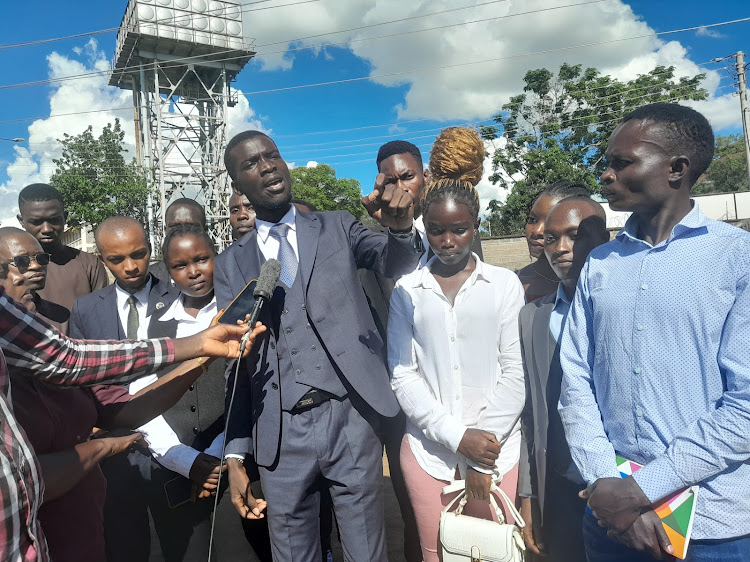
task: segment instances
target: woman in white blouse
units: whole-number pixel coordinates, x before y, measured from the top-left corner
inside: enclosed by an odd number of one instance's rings
[[[470,249],[479,227],[479,198],[475,186],[481,177],[485,146],[475,131],[463,128],[447,128],[437,137],[430,159],[431,182],[425,193],[422,207],[427,236],[433,256],[424,267],[400,279],[392,294],[388,328],[388,357],[393,389],[407,417],[407,432],[402,443],[401,462],[410,499],[414,508],[425,562],[438,562],[438,535],[440,512],[453,496],[441,497],[441,489],[451,480],[465,479],[469,500],[464,513],[490,518],[489,493],[491,482],[502,480],[500,486],[511,498],[515,498],[520,444],[519,416],[524,403],[525,391],[518,330],[518,314],[524,303],[523,287],[512,271],[484,264]],[[499,441],[510,435],[502,448]]]

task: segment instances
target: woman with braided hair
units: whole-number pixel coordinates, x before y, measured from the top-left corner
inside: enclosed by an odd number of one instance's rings
[[[524,303],[522,284],[511,271],[483,263],[470,247],[478,233],[480,202],[475,186],[482,176],[484,145],[474,130],[454,127],[442,131],[433,145],[430,160],[431,180],[423,196],[422,207],[427,238],[433,255],[425,267],[399,279],[393,292],[388,326],[388,356],[393,389],[407,417],[407,431],[401,447],[401,461],[409,497],[414,508],[425,562],[439,561],[438,530],[441,509],[455,496],[441,496],[441,488],[453,479],[465,479],[468,502],[464,513],[488,518],[492,515],[488,502],[491,483],[502,479],[501,487],[511,497],[515,497],[520,446],[519,414],[524,404],[525,391],[518,330],[518,314]],[[510,433],[508,440],[501,448],[500,440]]]

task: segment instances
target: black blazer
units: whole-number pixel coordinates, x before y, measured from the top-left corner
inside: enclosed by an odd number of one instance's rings
[[[74,304],[70,319],[69,327],[70,337],[77,339],[98,339],[121,340],[126,339],[125,327],[123,327],[118,314],[115,283],[104,288],[78,298]],[[149,337],[153,337],[151,332],[155,325],[157,320],[169,307],[179,294],[168,284],[151,275],[152,283],[148,300],[147,315],[151,317],[148,333]],[[176,321],[173,329],[176,330]]]

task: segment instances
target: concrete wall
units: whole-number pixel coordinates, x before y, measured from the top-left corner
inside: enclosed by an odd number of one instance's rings
[[[527,265],[531,262],[525,237],[500,237],[496,238],[488,238],[482,239],[482,249],[484,257],[484,261],[492,265],[504,267],[515,271]]]

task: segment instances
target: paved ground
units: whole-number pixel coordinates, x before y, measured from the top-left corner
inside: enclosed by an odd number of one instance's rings
[[[391,483],[387,460],[384,454],[383,461],[384,476],[383,479],[383,489],[385,497],[385,515],[386,537],[388,549],[388,556],[389,562],[404,562],[405,560],[403,553],[403,523],[397,501]],[[343,560],[342,552],[338,540],[333,544],[334,556],[334,560],[338,562]]]

